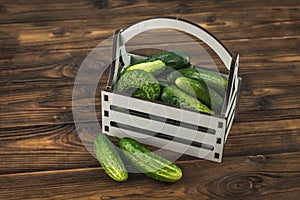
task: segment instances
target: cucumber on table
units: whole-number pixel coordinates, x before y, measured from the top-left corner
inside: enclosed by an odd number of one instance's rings
[[[192,68],[187,68],[179,69],[178,71],[172,72],[173,73],[169,74],[168,79],[170,81],[175,81],[178,77],[182,76],[200,81],[201,82],[203,82],[207,84],[207,86],[213,89],[217,92],[223,97],[225,94],[225,93],[227,86],[228,81],[225,78],[218,74],[211,72],[207,70],[203,70],[198,68],[194,68],[190,67]]]
[[[159,83],[155,77],[151,74],[143,70],[139,69],[135,69],[126,72],[123,74],[121,76],[117,83],[117,86],[116,90],[123,93],[131,94],[134,96],[149,100],[154,100],[158,98],[160,94],[161,90]]]
[[[198,111],[205,112],[210,114],[214,114],[214,112],[210,110],[207,106],[197,99],[180,90],[173,86],[166,86],[168,87],[164,87],[164,88],[161,95],[161,100],[164,102],[179,106],[183,107],[184,108],[194,109]]]
[[[127,137],[120,139],[119,144],[120,147],[125,156],[131,163],[133,165],[139,170],[150,178],[164,182],[174,182],[179,180],[182,176],[182,171],[178,166],[171,162],[154,153],[147,149],[135,140]]]
[[[185,77],[178,77],[175,81],[176,86],[179,88],[192,96],[196,97],[202,102],[207,105],[210,109],[217,113],[219,113],[220,112],[222,107],[223,99],[219,94],[212,89],[208,88],[206,84],[202,82],[192,79]]]
[[[116,149],[115,150],[115,146],[109,139],[106,135],[102,133],[97,135],[94,141],[94,148],[96,155],[97,158],[99,162],[107,174],[114,180],[118,182],[122,182],[127,180],[128,176],[128,174],[124,165]]]

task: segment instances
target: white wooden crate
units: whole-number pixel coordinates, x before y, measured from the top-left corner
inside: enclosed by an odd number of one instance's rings
[[[123,31],[117,29],[114,40],[113,62],[108,83],[107,89],[101,92],[102,114],[102,128],[103,132],[111,136],[126,137],[131,137],[143,143],[155,146],[161,148],[217,162],[221,162],[223,154],[224,145],[228,136],[237,111],[241,80],[238,76],[238,55],[232,56],[225,46],[203,28],[190,22],[176,18],[155,18],[140,22],[130,27]],[[165,104],[161,102],[144,100],[117,93],[112,90],[119,72],[120,58],[125,65],[130,65],[132,55],[126,52],[126,42],[136,35],[148,30],[157,28],[163,28],[174,29],[185,32],[198,38],[204,42],[215,51],[229,71],[228,76],[228,84],[221,114],[217,115],[212,115],[191,110],[179,108],[175,106]]]

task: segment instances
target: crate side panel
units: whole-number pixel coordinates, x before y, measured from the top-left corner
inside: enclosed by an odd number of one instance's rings
[[[102,132],[109,135],[114,136],[115,136],[111,130],[110,132],[110,115],[111,117],[110,108],[110,104],[112,97],[112,93],[105,91],[101,91],[101,105],[102,127]]]
[[[144,144],[152,145],[153,146],[167,150],[173,151],[181,154],[185,154],[204,159],[209,160],[216,162],[220,162],[221,158],[218,159],[214,158],[216,152],[205,149],[199,148],[192,146],[183,144],[173,141],[166,140],[159,138],[152,137],[150,138],[146,138],[142,135],[139,133],[133,131],[125,130],[113,127],[112,126],[112,131],[116,133],[116,135],[122,138],[123,137],[131,137]]]
[[[162,117],[193,124],[197,124],[197,125],[205,127],[209,127],[215,130],[218,126],[218,119],[223,119],[217,117],[203,114],[195,112],[184,110],[161,104],[142,100],[118,94],[113,94],[112,93],[113,97],[111,104],[112,105],[118,106],[123,108],[135,110],[140,112],[144,112],[153,115]]]
[[[214,143],[216,139],[216,135],[210,134],[187,128],[173,125],[169,124],[166,124],[165,121],[160,122],[155,120],[147,119],[124,113],[113,111],[111,111],[111,116],[110,120],[119,123],[125,124],[129,126],[135,127],[159,133],[163,133],[167,135],[173,136],[194,141],[203,142],[204,140],[206,144],[210,144],[214,145]]]

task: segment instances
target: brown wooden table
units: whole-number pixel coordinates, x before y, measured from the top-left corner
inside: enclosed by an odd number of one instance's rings
[[[172,199],[300,199],[300,193],[300,91],[300,35],[300,2],[296,0],[252,1],[199,1],[142,0],[138,1],[86,0],[47,0],[43,1],[31,0],[0,0],[0,100],[1,104],[0,125],[0,199]],[[76,74],[83,60],[92,49],[103,40],[111,36],[116,28],[124,28],[146,18],[169,15],[181,17],[193,21],[206,28],[216,36],[232,51],[240,54],[240,75],[243,80],[238,117],[233,126],[226,144],[222,163],[216,163],[183,155],[176,163],[182,168],[184,175],[181,181],[171,184],[161,183],[147,178],[142,174],[131,174],[125,183],[114,182],[106,175],[93,156],[88,153],[77,134],[72,117],[72,90]],[[100,88],[105,86],[104,82]]]

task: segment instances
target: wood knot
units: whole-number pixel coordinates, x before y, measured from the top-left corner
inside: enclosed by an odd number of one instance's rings
[[[0,5],[0,13],[5,13],[6,12],[6,8],[4,6]]]
[[[271,104],[271,103],[268,99],[267,97],[261,97],[258,101],[258,105],[262,108],[264,109],[270,106]]]
[[[231,176],[223,180],[220,184],[220,186],[224,193],[226,193],[226,196],[237,197],[243,197],[250,196],[253,191],[253,186],[256,178],[243,175],[237,175],[235,176]]]
[[[56,36],[61,36],[65,35],[68,31],[65,29],[59,29],[52,32],[52,34]]]
[[[261,186],[262,181],[263,182],[262,178],[258,175],[252,174],[234,174],[231,176],[219,177],[218,179],[214,180],[207,185],[209,192],[217,196],[218,196],[222,195],[224,198],[229,199],[240,197],[241,200],[243,196],[244,197],[255,197],[257,194],[258,190]]]
[[[100,200],[110,200],[112,198],[109,196],[104,196],[100,197]]]
[[[108,5],[107,0],[94,0],[94,6],[95,4],[96,8],[101,9],[106,8]]]
[[[253,156],[249,156],[247,160],[244,162],[251,164],[251,165],[264,164],[267,162],[267,158],[263,155],[257,155]]]
[[[216,16],[207,16],[206,19],[207,22],[215,22],[216,20]]]

